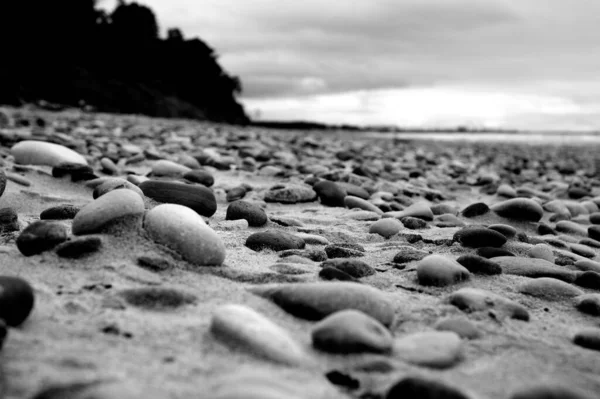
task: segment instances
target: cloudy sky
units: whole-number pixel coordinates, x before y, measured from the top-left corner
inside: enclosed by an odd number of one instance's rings
[[[162,28],[179,26],[186,36],[199,36],[220,54],[220,63],[229,73],[240,77],[244,87],[242,100],[250,114],[264,119],[313,120],[334,123],[377,124],[429,127],[460,125],[536,129],[600,129],[600,0],[197,0],[137,0],[154,10]]]

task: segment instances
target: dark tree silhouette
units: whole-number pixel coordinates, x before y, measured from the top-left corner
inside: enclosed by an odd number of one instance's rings
[[[150,8],[134,2],[130,3],[120,0],[113,12],[107,13],[98,8],[95,0],[20,0],[7,3],[0,13],[0,50],[4,55],[0,64],[0,103],[17,104],[42,100],[74,106],[82,100],[100,110],[111,112],[140,113],[157,116],[205,118],[236,123],[246,123],[250,120],[235,97],[242,92],[240,78],[227,74],[219,65],[215,51],[199,38],[186,39],[178,28],[169,29],[165,39],[160,38],[158,21]]]

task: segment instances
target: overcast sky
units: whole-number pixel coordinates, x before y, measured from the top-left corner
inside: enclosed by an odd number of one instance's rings
[[[600,0],[201,0],[138,0],[155,11],[162,29],[179,26],[187,37],[199,36],[220,54],[220,63],[229,73],[240,77],[244,87],[242,99],[249,114],[267,119],[298,119],[340,123],[373,124],[395,124],[407,126],[494,126],[539,129],[600,129]]]

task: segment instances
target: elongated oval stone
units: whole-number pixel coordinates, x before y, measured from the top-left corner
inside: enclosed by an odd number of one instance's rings
[[[199,266],[218,266],[223,263],[226,253],[225,247],[221,239],[204,221],[201,216],[189,208],[181,205],[173,204],[162,204],[149,211],[144,220],[143,226],[153,240],[174,250],[182,256],[186,261]]]
[[[216,199],[214,193],[207,187],[200,185],[190,185],[174,182],[151,180],[140,183],[139,187],[147,197],[151,198],[158,202],[182,205],[192,209],[202,216],[208,217],[213,216],[217,209]]]
[[[81,209],[75,216],[73,220],[72,229],[73,234],[78,235],[89,234],[98,232],[107,224],[125,216],[140,214],[144,213],[144,204],[143,200],[138,194],[131,190],[127,189],[118,189],[109,192],[90,203]]]
[[[276,362],[291,365],[300,365],[306,363],[307,355],[296,340],[285,330],[252,308],[242,305],[229,304],[218,307],[213,316],[210,329],[212,334],[219,339],[235,347],[244,349],[249,352],[254,353]]]
[[[14,157],[17,164],[23,164],[44,165],[53,167],[63,163],[73,163],[87,165],[87,161],[83,156],[72,150],[61,145],[47,142],[32,140],[25,140],[14,145],[11,149],[11,153]]]

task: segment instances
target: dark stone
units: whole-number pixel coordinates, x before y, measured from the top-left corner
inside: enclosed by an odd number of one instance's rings
[[[186,206],[192,209],[202,216],[211,217],[216,212],[217,208],[216,199],[211,189],[201,185],[192,185],[166,181],[149,180],[140,184],[139,187],[145,195],[160,203],[171,203]]]
[[[480,247],[482,248],[477,248],[476,253],[476,255],[489,259],[496,257],[509,256],[514,256],[516,255],[507,250],[498,248],[488,247]]]
[[[40,219],[45,220],[66,220],[73,219],[76,215],[79,212],[80,208],[69,204],[65,204],[49,208],[42,211],[40,215]]]
[[[584,238],[579,241],[579,244],[585,245],[592,248],[600,248],[600,241],[595,240],[590,238]]]
[[[66,226],[58,222],[46,221],[38,221],[31,224],[24,229],[16,240],[16,244],[20,252],[26,256],[32,256],[50,250],[59,244],[67,240],[68,236],[68,231]]]
[[[229,202],[236,201],[241,199],[244,198],[247,192],[247,188],[243,186],[237,186],[228,190],[226,196],[226,200]]]
[[[440,381],[433,379],[417,376],[409,376],[403,378],[392,386],[386,394],[385,399],[469,399],[469,396],[459,390]]]
[[[141,288],[137,288],[127,289],[120,292],[119,295],[124,298],[127,303],[133,306],[151,310],[172,309],[196,302],[196,297],[188,293],[183,292],[177,289],[157,287],[145,287]]]
[[[501,216],[506,218],[524,221],[538,222],[543,216],[544,211],[540,204],[529,198],[513,198],[494,205],[490,208],[496,213]]]
[[[66,258],[80,258],[91,254],[98,251],[102,246],[102,239],[99,237],[95,237],[85,236],[87,237],[76,238],[72,240],[64,242],[56,247],[56,252],[58,256]]]
[[[5,321],[1,319],[0,320],[0,350],[2,350],[3,346],[8,334],[8,327]]]
[[[591,192],[587,189],[582,187],[577,187],[573,186],[568,189],[567,193],[570,199],[579,199],[583,198],[587,196],[591,196]]]
[[[502,268],[496,263],[484,257],[476,255],[468,254],[462,256],[457,259],[458,264],[459,263],[472,273],[476,274],[485,275],[496,275],[502,273]]]
[[[302,249],[306,246],[304,240],[296,236],[282,231],[274,230],[267,230],[267,231],[255,233],[248,237],[245,244],[249,248],[255,251],[260,251],[266,249],[270,249],[276,251],[280,251],[294,249]]]
[[[360,278],[372,275],[377,271],[366,263],[357,259],[331,259],[321,263],[321,267],[330,267],[335,268],[355,278]]]
[[[290,250],[286,250],[279,252],[279,257],[283,258],[296,255],[297,256],[301,256],[316,262],[321,262],[327,260],[327,255],[325,251],[320,249],[292,249]]]
[[[313,189],[317,194],[322,204],[326,206],[339,207],[345,207],[344,199],[347,194],[345,190],[334,182],[324,180],[317,183],[313,186]]]
[[[496,224],[488,226],[488,229],[496,231],[501,234],[505,236],[508,240],[518,235],[518,233],[516,229],[512,226],[504,224]]]
[[[505,244],[507,240],[505,236],[496,231],[481,227],[468,227],[461,230],[456,233],[454,239],[460,242],[463,246],[472,248],[491,247],[500,247]]]
[[[594,225],[595,226],[590,226],[588,229],[588,233],[589,237],[595,240],[600,240],[600,226]]]
[[[7,178],[5,173],[3,169],[0,169],[0,197],[2,196],[5,190],[7,182]]]
[[[22,278],[14,276],[0,276],[0,317],[8,326],[15,327],[20,325],[26,320],[34,306],[34,291],[30,284]]]
[[[330,258],[341,258],[360,257],[364,256],[363,252],[355,249],[345,247],[341,245],[335,244],[330,245],[326,245],[324,249],[329,259]]]
[[[325,267],[319,271],[319,277],[325,280],[351,281],[354,282],[358,280],[343,271],[338,269],[334,267]]]
[[[548,225],[544,223],[540,223],[537,228],[537,230],[538,234],[543,235],[557,235],[558,233],[553,228]]]
[[[574,284],[582,287],[596,290],[600,290],[600,273],[592,271],[584,271],[575,278]]]
[[[479,202],[471,204],[462,210],[462,216],[469,218],[473,218],[474,217],[483,215],[489,212],[490,209],[487,204],[486,204],[482,202]]]
[[[154,257],[146,256],[140,256],[137,260],[139,266],[143,268],[154,272],[158,272],[168,270],[174,268],[174,265],[167,260],[163,258]]]
[[[600,328],[587,328],[576,333],[573,339],[574,344],[589,349],[600,351]]]
[[[8,233],[20,230],[20,226],[17,212],[13,208],[7,207],[0,209],[0,233],[5,234],[3,233]]]
[[[360,381],[347,374],[341,372],[336,370],[334,370],[325,374],[326,378],[334,385],[340,386],[345,388],[349,390],[357,390],[360,386]]]
[[[184,178],[191,182],[201,184],[207,187],[211,187],[214,183],[214,177],[208,172],[204,170],[193,170],[184,174],[183,177]]]
[[[90,180],[98,178],[94,173],[93,169],[90,166],[81,164],[73,163],[62,163],[52,168],[52,176],[56,178],[61,178],[65,176],[70,175],[73,182]]]
[[[400,220],[404,226],[408,229],[414,230],[418,229],[422,229],[427,227],[427,222],[421,219],[413,217],[408,216],[400,218]]]
[[[401,251],[396,254],[393,259],[392,262],[399,264],[402,264],[414,261],[419,261],[429,255],[428,252],[423,251],[413,248],[408,247],[404,247]]]
[[[258,206],[243,200],[238,200],[229,205],[226,212],[226,220],[238,220],[242,219],[248,221],[249,226],[255,227],[259,227],[264,225],[268,222],[268,218],[264,210]]]

